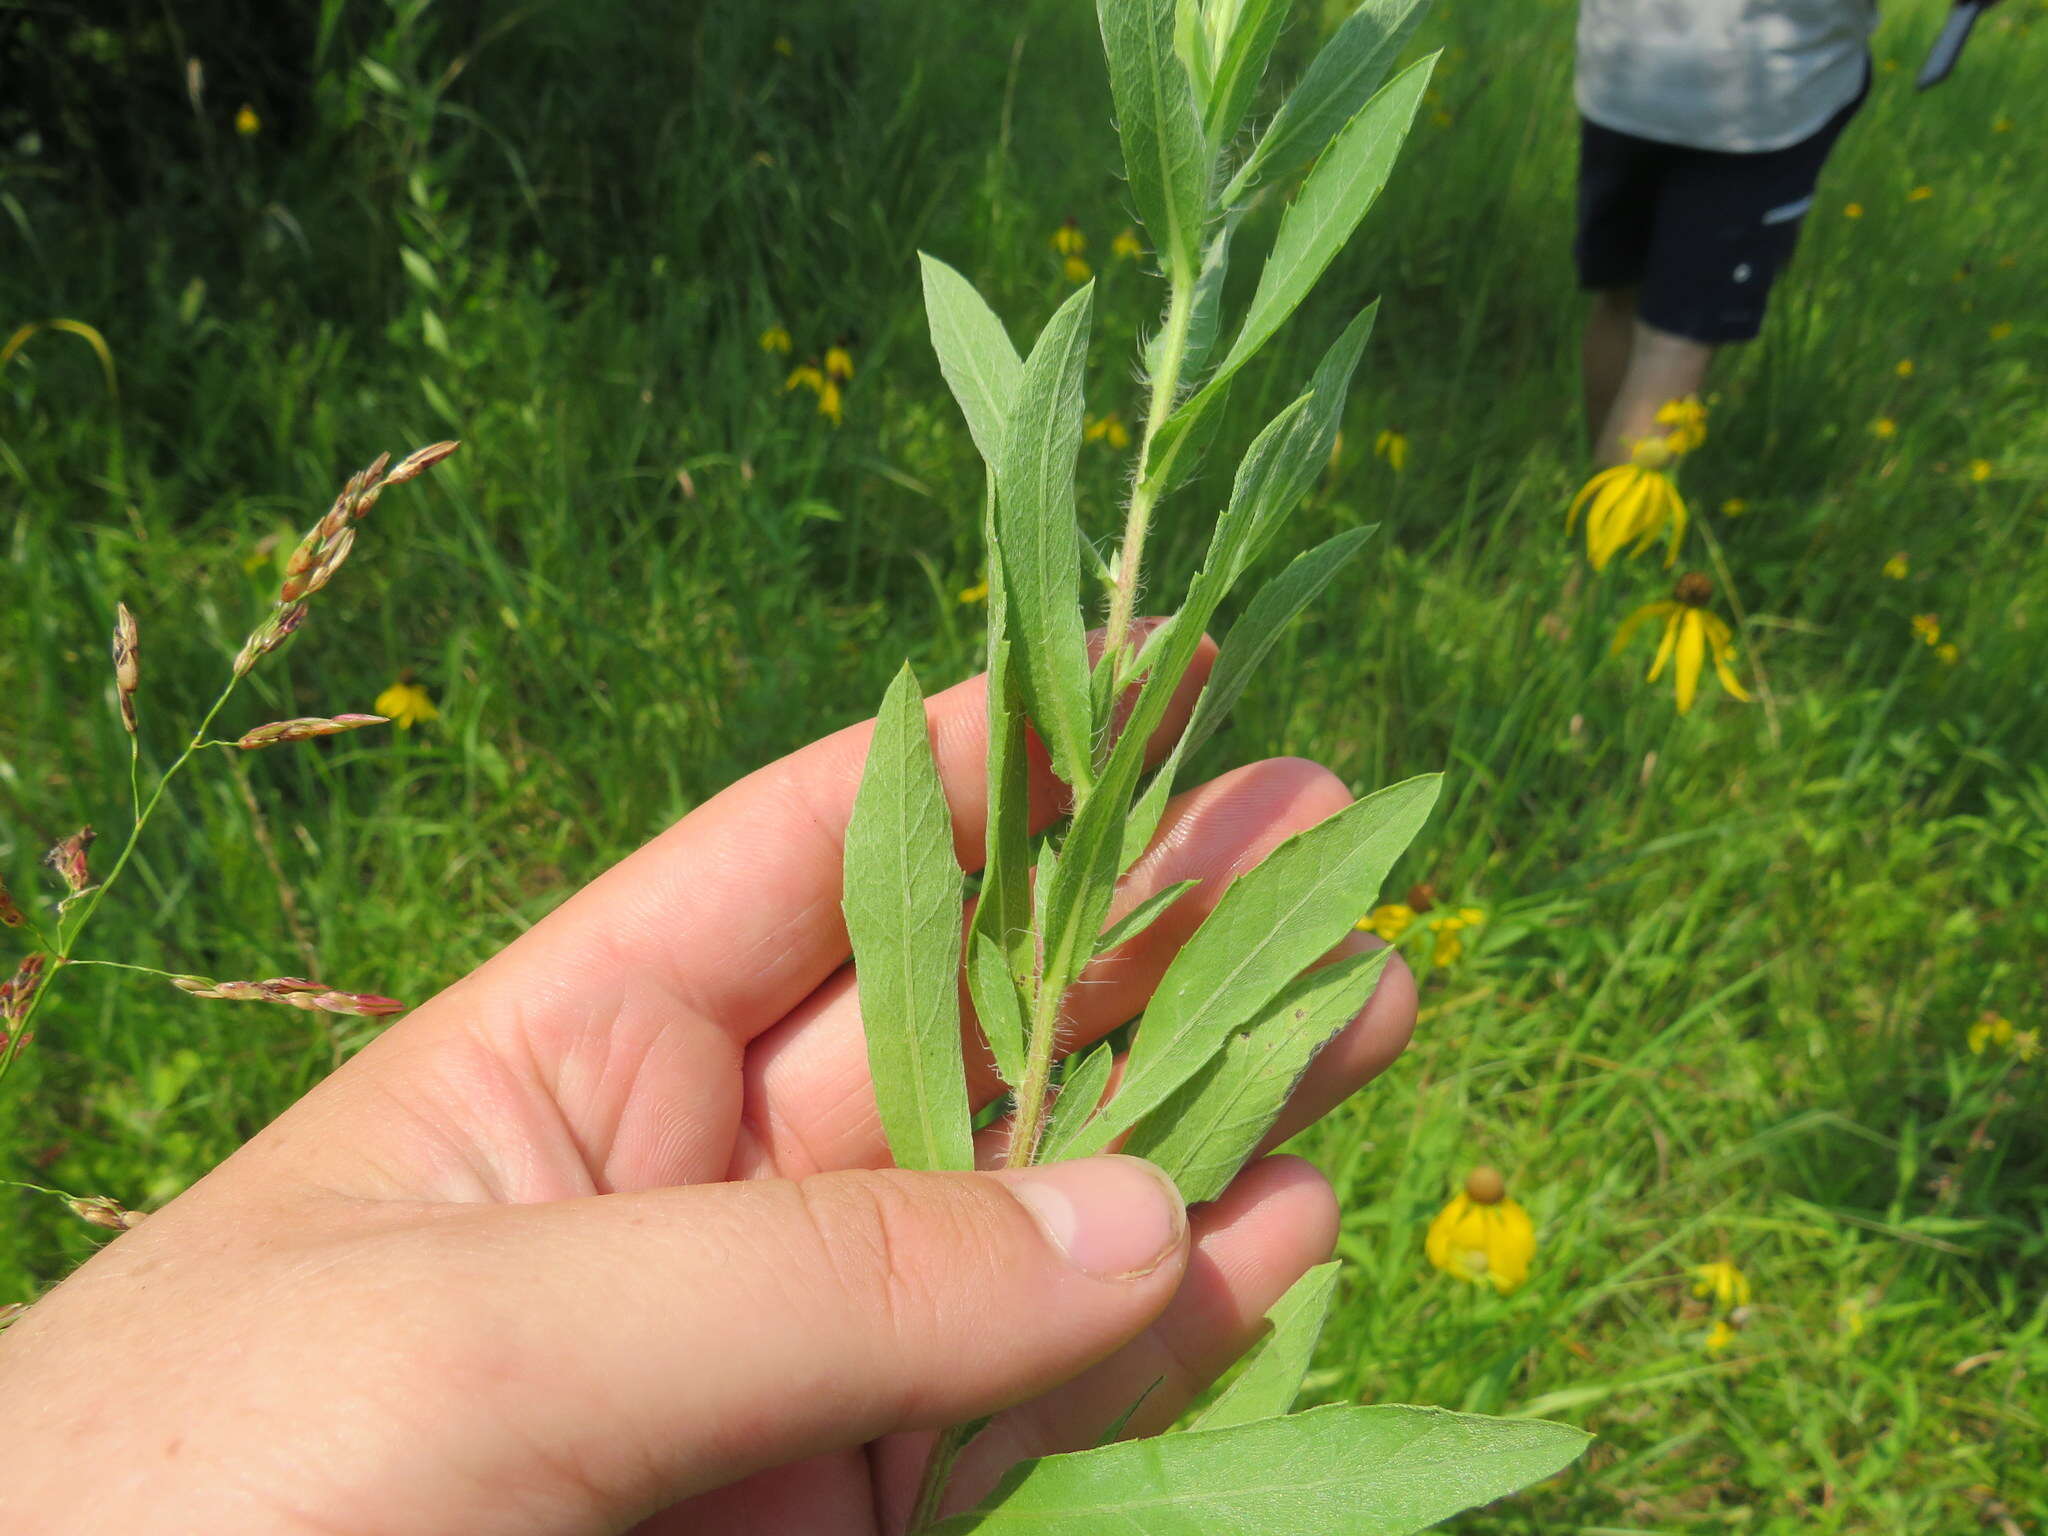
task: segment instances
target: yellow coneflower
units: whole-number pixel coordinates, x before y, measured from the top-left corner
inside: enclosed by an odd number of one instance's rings
[[[1064,259],[1062,269],[1067,280],[1077,284],[1087,281],[1092,274],[1092,268],[1085,258],[1076,254],[1069,254]]]
[[[1427,925],[1432,935],[1431,965],[1435,967],[1446,967],[1457,962],[1464,953],[1464,931],[1484,923],[1484,914],[1480,909],[1465,907],[1453,912],[1429,917]]]
[[[1053,233],[1051,241],[1053,250],[1063,256],[1078,256],[1085,252],[1087,242],[1085,234],[1079,227],[1076,221],[1070,214]]]
[[[1113,255],[1121,259],[1134,260],[1143,256],[1144,248],[1133,228],[1126,226],[1113,240],[1111,249]]]
[[[1730,517],[1738,517],[1747,513],[1749,505],[1745,499],[1736,497],[1725,499],[1720,508],[1722,515]]]
[[[1648,604],[1629,615],[1618,629],[1611,646],[1611,654],[1620,654],[1641,628],[1654,619],[1663,621],[1663,635],[1645,681],[1655,683],[1675,657],[1676,704],[1681,715],[1689,712],[1696,698],[1702,669],[1709,658],[1726,693],[1746,703],[1751,697],[1742,687],[1730,665],[1733,656],[1732,633],[1727,623],[1704,608],[1712,595],[1712,584],[1702,573],[1687,573],[1676,585],[1672,599]]]
[[[987,599],[989,588],[987,580],[983,579],[957,592],[957,601],[964,606],[982,602]]]
[[[1084,423],[1084,440],[1105,442],[1110,448],[1121,451],[1128,448],[1131,441],[1130,433],[1117,412],[1111,412],[1099,417],[1092,415],[1086,417]]]
[[[1888,417],[1879,417],[1872,422],[1870,428],[1871,434],[1881,440],[1888,440],[1896,436],[1898,428],[1895,419]]]
[[[1990,1045],[2007,1046],[2014,1040],[2016,1031],[2010,1020],[1995,1012],[1987,1011],[1970,1025],[1967,1035],[1968,1050],[1973,1054],[1982,1055]]]
[[[1981,483],[1991,478],[1994,468],[1988,460],[1978,458],[1970,461],[1967,470],[1969,478],[1972,482]]]
[[[758,339],[759,348],[764,352],[773,355],[787,355],[792,349],[792,339],[788,330],[778,322],[770,325],[761,332]]]
[[[1896,581],[1905,579],[1910,571],[1910,562],[1906,552],[1896,552],[1886,561],[1882,569],[1884,577]]]
[[[417,724],[428,723],[438,719],[440,712],[425,688],[413,681],[413,673],[406,671],[376,698],[373,707],[375,713],[385,717],[401,729],[409,730]]]
[[[1408,439],[1404,433],[1391,428],[1381,430],[1377,435],[1374,445],[1374,456],[1387,463],[1396,474],[1404,473],[1408,452]]]
[[[843,397],[840,382],[828,376],[818,391],[818,412],[827,418],[835,428],[843,423]]]
[[[1710,1355],[1722,1353],[1732,1345],[1736,1338],[1736,1331],[1726,1318],[1717,1318],[1702,1337],[1701,1344],[1705,1351]]]
[[[260,133],[263,123],[252,105],[245,103],[238,109],[234,121],[235,132],[240,136],[246,138],[253,137]]]
[[[1895,373],[1900,378],[1909,378],[1913,376],[1916,370],[1915,360],[1909,357],[1900,359],[1895,366]]]
[[[823,363],[824,371],[828,377],[841,383],[850,382],[854,375],[854,362],[846,341],[842,338],[826,350]]]
[[[2010,321],[2002,321],[1993,324],[1988,329],[1987,334],[1989,339],[1994,342],[2000,342],[2008,338],[2013,334],[2014,326]]]
[[[1507,1196],[1503,1177],[1491,1167],[1477,1167],[1468,1176],[1463,1187],[1434,1218],[1428,1230],[1425,1247],[1428,1260],[1438,1270],[1463,1280],[1491,1285],[1504,1296],[1526,1283],[1536,1247],[1533,1224],[1524,1207]]]
[[[1357,930],[1371,932],[1388,943],[1397,942],[1414,923],[1416,914],[1412,907],[1398,902],[1378,905],[1367,916],[1360,919],[1355,926]]]
[[[1686,507],[1667,468],[1674,458],[1664,439],[1652,437],[1635,444],[1630,463],[1609,468],[1593,476],[1568,507],[1567,534],[1571,535],[1581,509],[1587,510],[1587,555],[1595,570],[1602,570],[1624,546],[1634,539],[1632,554],[1641,554],[1666,527],[1671,531],[1665,567],[1674,565],[1689,521]]]
[[[791,38],[785,34],[776,36],[772,44],[772,50],[778,57],[789,58],[793,56],[794,48]]]
[[[1953,666],[1959,662],[1960,654],[1958,645],[1953,642],[1944,642],[1934,647],[1934,652],[1938,660],[1946,665]]]
[[[1693,1295],[1698,1298],[1710,1298],[1717,1309],[1728,1311],[1751,1304],[1751,1288],[1748,1279],[1736,1265],[1729,1261],[1717,1260],[1692,1267]]]
[[[1923,184],[1914,187],[1906,195],[1906,202],[1917,202],[1929,200],[1935,195],[1932,186]]]
[[[1853,201],[1846,204],[1842,210],[1844,217],[1853,220],[1859,219],[1863,216],[1864,210],[1861,204]]]
[[[817,361],[812,359],[793,368],[786,379],[785,392],[807,387],[816,394],[822,394],[827,382],[826,376]]]
[[[1930,648],[1939,645],[1941,637],[1941,627],[1938,615],[1931,613],[1921,613],[1911,616],[1910,624],[1914,635]]]

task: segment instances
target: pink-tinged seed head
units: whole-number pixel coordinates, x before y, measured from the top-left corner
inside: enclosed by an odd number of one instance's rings
[[[15,928],[24,926],[27,920],[26,915],[14,900],[5,883],[4,879],[0,879],[0,926]]]
[[[243,750],[257,750],[271,746],[337,734],[387,722],[386,717],[372,714],[347,714],[334,717],[305,717],[271,723],[251,729],[236,741],[234,745]]]
[[[128,1210],[105,1195],[80,1198],[69,1198],[65,1202],[76,1216],[90,1224],[115,1231],[127,1231],[140,1224],[146,1214]]]
[[[416,450],[398,465],[385,479],[385,484],[400,484],[412,479],[456,452],[461,445],[459,441],[442,441]]]
[[[45,854],[44,863],[64,881],[70,894],[76,895],[88,889],[91,884],[87,855],[96,835],[94,829],[89,825],[61,840]]]

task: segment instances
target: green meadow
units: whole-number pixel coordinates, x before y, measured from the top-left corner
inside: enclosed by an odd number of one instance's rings
[[[2048,3],[2012,0],[1988,12],[1954,79],[1923,95],[1910,84],[1943,11],[1921,0],[1885,8],[1873,93],[1831,163],[1763,338],[1716,364],[1706,442],[1679,470],[1698,527],[1673,572],[1658,551],[1593,574],[1563,512],[1586,473],[1570,248],[1577,139],[1568,0],[1448,0],[1410,48],[1442,52],[1431,96],[1384,198],[1303,311],[1235,385],[1223,441],[1240,443],[1295,394],[1330,334],[1374,294],[1384,302],[1329,470],[1288,534],[1289,551],[1364,523],[1380,533],[1290,634],[1197,769],[1299,753],[1363,790],[1441,767],[1445,799],[1383,899],[1427,907],[1399,939],[1423,986],[1416,1044],[1377,1084],[1301,1141],[1343,1197],[1345,1276],[1308,1393],[1566,1419],[1601,1437],[1571,1472],[1455,1527],[1468,1532],[2024,1532],[2048,1509],[2048,925],[2048,163],[2038,154]],[[402,677],[427,691],[439,718],[255,754],[212,753],[176,786],[84,949],[97,957],[227,979],[299,974],[418,1002],[500,947],[595,873],[749,769],[870,712],[905,656],[931,687],[979,669],[982,471],[926,342],[915,252],[951,261],[1027,339],[1072,287],[1055,235],[1071,219],[1098,287],[1088,411],[1135,431],[1144,409],[1134,361],[1162,290],[1134,256],[1091,6],[840,3],[503,6],[326,0],[241,29],[155,21],[108,33],[50,17],[15,25],[8,70],[35,82],[0,118],[0,334],[61,317],[91,329],[34,331],[0,370],[0,875],[17,895],[55,896],[42,850],[87,822],[109,861],[128,830],[128,755],[105,649],[117,599],[141,622],[143,766],[167,764],[214,696],[296,542],[354,468],[450,436],[461,454],[381,501],[302,633],[252,676],[216,735],[284,717],[362,711]],[[152,978],[71,968],[0,1087],[1,1177],[149,1208],[173,1196],[369,1039],[384,1021],[190,999]],[[1539,1234],[1529,1283],[1504,1297],[1431,1269],[1427,1224],[1475,1163],[1499,1167]],[[1645,639],[1612,657],[1614,629],[1690,569],[1712,578],[1751,704],[1708,681],[1683,717]],[[45,1193],[0,1194],[0,1302],[32,1299],[106,1238]],[[1179,591],[1228,479],[1214,464],[1154,524],[1155,590]],[[1083,448],[1083,526],[1111,545],[1128,467],[1108,428]],[[787,374],[839,343],[855,363],[837,426]],[[1283,39],[1276,77],[1291,80],[1347,6],[1324,0]],[[1736,1265],[1749,1302],[1695,1283],[1707,1263]]]

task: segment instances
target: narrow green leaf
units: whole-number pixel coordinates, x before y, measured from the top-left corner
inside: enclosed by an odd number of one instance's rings
[[[1429,0],[1365,0],[1330,38],[1277,113],[1227,190],[1222,203],[1232,205],[1255,183],[1285,177],[1318,154],[1378,88],[1425,11]]]
[[[1147,929],[1185,893],[1201,882],[1197,879],[1187,879],[1175,883],[1153,894],[1103,932],[1096,942],[1095,953],[1099,955],[1108,953],[1129,942]]]
[[[1322,154],[1293,204],[1286,210],[1245,319],[1226,357],[1206,383],[1157,432],[1147,465],[1165,461],[1207,412],[1213,396],[1272,337],[1312,288],[1335,255],[1347,243],[1384,186],[1411,125],[1435,61],[1434,53],[1401,73],[1364,106]]]
[[[966,278],[941,260],[919,252],[921,273],[929,330],[942,373],[965,418],[970,434],[986,462],[994,467],[1002,451],[1004,429],[1024,367],[1001,322]]]
[[[1267,1313],[1269,1330],[1251,1352],[1235,1381],[1189,1426],[1195,1430],[1213,1430],[1288,1414],[1298,1394],[1328,1313],[1342,1261],[1333,1260],[1307,1270]]]
[[[1167,968],[1134,1040],[1121,1090],[1083,1136],[1074,1156],[1097,1151],[1152,1111],[1206,1064],[1229,1037],[1257,1018],[1278,993],[1336,945],[1371,906],[1388,871],[1425,821],[1440,789],[1441,775],[1426,775],[1380,790],[1278,846],[1265,860],[1232,883],[1206,921]]]
[[[1219,59],[1205,101],[1205,129],[1211,144],[1222,145],[1236,133],[1248,113],[1289,9],[1288,0],[1245,0]]]
[[[1078,1061],[1070,1060],[1039,1147],[1037,1161],[1044,1162],[1059,1160],[1063,1147],[1079,1132],[1100,1103],[1110,1077],[1114,1054],[1107,1042],[1100,1042]]]
[[[1069,1531],[1141,1536],[1406,1536],[1556,1474],[1577,1459],[1592,1437],[1571,1426],[1536,1420],[1501,1420],[1420,1407],[1336,1405],[1224,1428],[1144,1439],[1030,1461],[1012,1470],[983,1507],[933,1526],[931,1536],[1056,1536]]]
[[[1377,531],[1377,524],[1344,532],[1297,556],[1277,578],[1262,588],[1229,633],[1175,754],[1195,752],[1220,727],[1291,621],[1312,602]]]
[[[1008,635],[1017,652],[1025,701],[1061,777],[1082,792],[1092,781],[1089,666],[1080,609],[1078,529],[1075,512],[1074,472],[1082,434],[1082,377],[1087,347],[1092,286],[1079,289],[1050,320],[1024,365],[1006,424],[997,469],[996,536],[1006,581]]]
[[[1013,1086],[1022,1080],[1026,1050],[1026,1023],[1021,999],[1007,953],[985,932],[975,932],[970,934],[967,973],[970,993],[981,1027],[987,1038],[1004,1082]]]
[[[1175,47],[1177,0],[1096,0],[1127,174],[1137,210],[1168,273],[1191,280],[1199,264],[1201,232],[1208,206],[1211,163],[1192,84]]]
[[[974,1163],[962,1054],[958,994],[963,876],[954,854],[950,817],[934,759],[920,690],[907,664],[890,686],[879,712],[845,840],[844,910],[855,957],[858,993],[878,1107],[892,1155],[900,1168],[972,1170]]]
[[[986,717],[989,744],[986,774],[988,805],[981,890],[971,927],[974,934],[989,936],[1008,957],[1011,974],[1021,986],[1036,960],[1030,930],[1029,767],[1025,744],[1023,693],[1008,632],[1008,593],[995,541],[995,482],[991,474],[985,498],[984,539],[988,553],[987,598],[988,689]]]
[[[1391,950],[1382,949],[1352,956],[1307,974],[1286,988],[1243,1033],[1233,1035],[1209,1061],[1136,1126],[1124,1150],[1154,1162],[1173,1178],[1189,1204],[1213,1200],[1223,1193],[1271,1127],[1317,1053],[1367,1004]]]

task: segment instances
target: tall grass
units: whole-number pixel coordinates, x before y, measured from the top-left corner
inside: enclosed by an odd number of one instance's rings
[[[1993,10],[1954,82],[1923,96],[1907,88],[1939,8],[1887,7],[1875,93],[1840,147],[1763,340],[1721,361],[1709,444],[1685,468],[1749,614],[1741,663],[1769,705],[1708,699],[1685,720],[1605,638],[1669,580],[1646,562],[1593,578],[1561,530],[1581,464],[1570,265],[1570,6],[1441,8],[1415,46],[1447,48],[1437,93],[1377,217],[1323,290],[1330,316],[1384,293],[1381,326],[1302,537],[1381,521],[1377,564],[1331,591],[1205,761],[1305,752],[1362,786],[1444,765],[1447,805],[1400,880],[1488,913],[1459,962],[1427,973],[1418,1045],[1379,1085],[1305,1141],[1345,1194],[1346,1294],[1314,1390],[1575,1418],[1604,1437],[1583,1470],[1469,1529],[1933,1531],[2048,1506],[2044,1063],[1965,1045],[1983,1010],[2038,1026],[2048,977],[2048,697],[2038,639],[2048,588],[2041,167],[2025,119],[2048,54],[2039,0]],[[992,25],[979,8],[858,5],[486,8],[403,0],[383,10],[327,7],[287,70],[251,73],[264,131],[244,139],[214,94],[122,184],[5,162],[0,318],[78,317],[110,340],[119,396],[75,337],[39,335],[0,377],[0,873],[32,889],[41,848],[83,821],[119,824],[123,751],[102,642],[117,597],[137,609],[145,638],[144,752],[164,760],[337,474],[379,450],[460,434],[467,451],[376,517],[321,613],[256,685],[249,719],[359,709],[410,668],[443,708],[437,725],[286,749],[188,781],[104,931],[112,957],[223,976],[299,968],[417,1000],[464,971],[620,854],[748,768],[862,713],[906,653],[932,678],[976,667],[979,470],[923,343],[912,253],[920,244],[965,267],[1021,329],[1066,290],[1049,233],[1073,215],[1104,282],[1138,281],[1109,245],[1129,220],[1109,167],[1088,7],[1042,0]],[[17,1176],[142,1206],[168,1198],[364,1041],[368,1022],[208,1004],[71,973],[0,1104]],[[1472,1161],[1501,1165],[1542,1232],[1534,1280],[1509,1299],[1454,1288],[1422,1263],[1422,1225]],[[18,1194],[0,1231],[0,1300],[54,1282],[96,1239],[52,1201]],[[805,354],[849,336],[860,368],[835,431],[755,341],[776,320]],[[1724,1257],[1751,1274],[1757,1302],[1733,1344],[1710,1354],[1688,1267]],[[1232,410],[1262,420],[1310,362],[1283,345],[1236,388]],[[1134,416],[1130,336],[1101,337],[1089,408]],[[1089,527],[1107,540],[1121,490],[1105,453],[1083,493]],[[1169,513],[1156,538],[1165,586],[1196,553]],[[1948,667],[1909,630],[1932,612],[1961,653]],[[1388,427],[1411,442],[1400,475],[1370,451]]]

